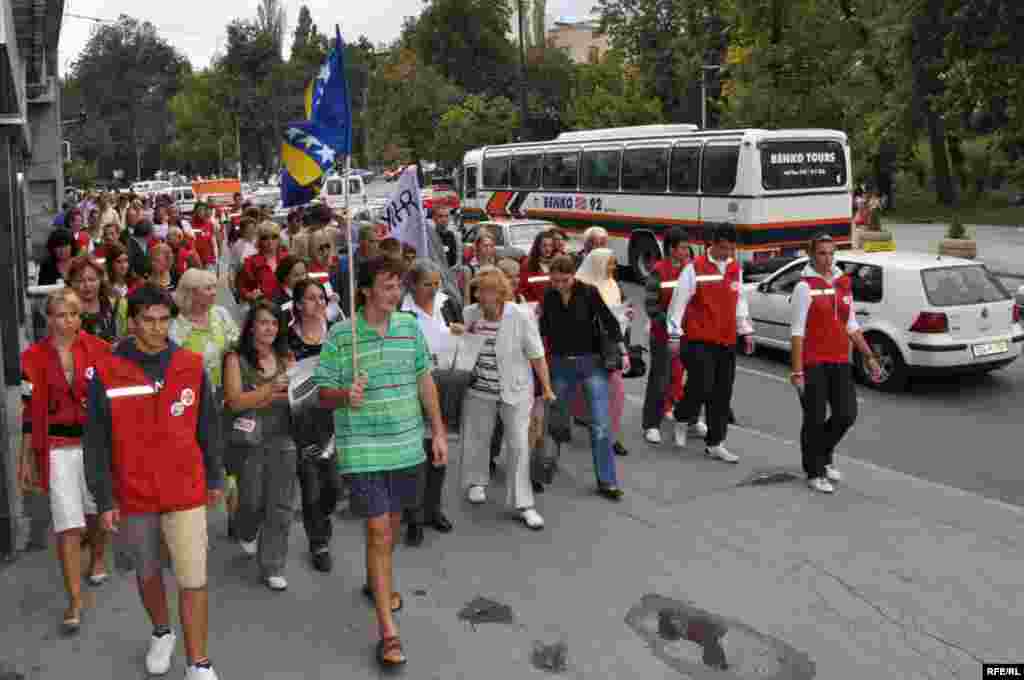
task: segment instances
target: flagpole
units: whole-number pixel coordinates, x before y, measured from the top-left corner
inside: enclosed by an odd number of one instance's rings
[[[352,331],[352,337],[353,381],[355,381],[358,371],[357,315],[355,297],[355,256],[353,244],[352,223],[352,215],[350,207],[350,190],[349,179],[351,168],[351,154],[345,154],[345,172],[343,178],[346,232],[346,238],[348,245],[349,306]]]

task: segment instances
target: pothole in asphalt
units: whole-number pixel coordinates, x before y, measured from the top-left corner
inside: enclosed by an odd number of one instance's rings
[[[626,614],[625,623],[645,641],[655,657],[682,675],[698,680],[731,678],[737,680],[809,680],[815,676],[816,666],[809,656],[778,639],[760,632],[743,623],[697,608],[691,604],[654,594],[648,594]]]
[[[772,469],[756,470],[751,474],[736,486],[757,486],[778,485],[792,483],[801,479],[801,475],[789,469],[781,468],[776,468]]]
[[[458,619],[474,625],[489,623],[512,624],[515,620],[514,614],[509,606],[484,597],[478,596],[464,606],[458,613]]]
[[[568,668],[568,647],[566,641],[560,641],[550,644],[546,644],[540,641],[534,641],[531,656],[531,663],[535,668],[552,673],[564,673]]]

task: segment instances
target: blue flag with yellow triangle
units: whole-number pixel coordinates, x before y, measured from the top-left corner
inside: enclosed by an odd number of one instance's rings
[[[316,197],[324,179],[331,171],[337,158],[351,154],[352,130],[351,110],[348,85],[344,64],[344,45],[339,30],[336,26],[336,44],[327,56],[319,71],[306,88],[305,97],[305,111],[307,120],[288,124],[285,129],[281,152],[282,167],[281,180],[281,195],[284,208],[307,203]]]

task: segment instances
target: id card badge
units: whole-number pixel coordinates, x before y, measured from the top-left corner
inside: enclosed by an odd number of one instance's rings
[[[254,419],[244,418],[235,418],[233,425],[233,429],[247,433],[253,433],[256,428],[256,422]]]

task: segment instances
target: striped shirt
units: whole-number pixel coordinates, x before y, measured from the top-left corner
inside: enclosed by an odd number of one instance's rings
[[[359,372],[366,373],[368,379],[362,406],[357,409],[342,407],[334,411],[335,433],[339,471],[344,474],[397,470],[417,465],[425,460],[422,442],[424,426],[417,379],[429,369],[430,358],[426,343],[415,316],[394,311],[390,316],[387,334],[383,337],[366,323],[362,313],[357,314]],[[318,386],[333,389],[349,389],[353,381],[352,360],[352,320],[345,320],[334,325],[323,345],[314,379]]]
[[[484,344],[478,356],[470,385],[470,389],[475,397],[496,401],[500,399],[501,393],[500,377],[497,362],[495,345],[500,323],[481,320],[476,323],[474,333],[484,337]]]

